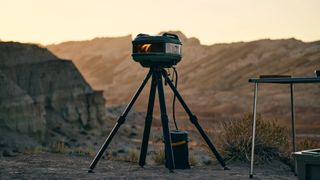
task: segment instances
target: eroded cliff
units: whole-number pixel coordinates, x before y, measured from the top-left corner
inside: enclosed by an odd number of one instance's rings
[[[18,148],[31,146],[35,144],[41,144],[46,145],[58,138],[69,139],[74,134],[82,130],[88,130],[101,127],[105,119],[105,101],[101,91],[94,91],[83,78],[72,62],[59,59],[46,49],[36,45],[24,44],[12,42],[0,42],[0,148]]]

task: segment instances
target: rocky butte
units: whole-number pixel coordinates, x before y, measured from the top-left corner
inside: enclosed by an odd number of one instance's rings
[[[71,135],[77,133],[82,130],[88,130],[102,126],[105,117],[105,101],[101,91],[94,91],[84,79],[72,62],[58,58],[46,49],[32,44],[25,44],[13,42],[0,42],[0,149],[12,148],[17,150],[24,148],[40,145],[47,145],[56,140],[63,140],[68,141]]]

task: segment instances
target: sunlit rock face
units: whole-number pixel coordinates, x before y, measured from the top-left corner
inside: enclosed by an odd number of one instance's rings
[[[181,31],[170,32],[178,35],[182,43],[182,60],[176,67],[179,74],[178,90],[190,107],[200,120],[216,127],[215,123],[234,118],[239,118],[245,113],[252,112],[252,84],[247,79],[263,75],[273,74],[312,77],[316,69],[320,69],[320,41],[312,42],[303,42],[294,38],[273,40],[264,39],[248,42],[225,43],[209,45],[203,45],[197,38],[185,36]],[[100,38],[84,41],[72,41],[46,46],[58,57],[72,60],[87,81],[94,89],[103,90],[108,104],[116,106],[128,103],[144,77],[148,70],[137,63],[131,58],[132,42],[133,36],[123,36],[125,37]],[[300,133],[318,133],[320,127],[318,122],[320,110],[320,101],[318,97],[320,85],[300,84],[295,86],[296,110],[298,118],[297,124]],[[288,86],[268,84],[259,87],[259,112],[271,119],[277,119],[290,128],[290,114],[289,91]],[[149,93],[149,83],[134,106],[138,111],[145,112],[147,105]],[[178,118],[188,122],[188,118],[181,106],[177,105],[176,110]],[[170,90],[165,90],[168,107],[168,113],[171,114],[172,94]],[[155,111],[159,110],[158,106]]]

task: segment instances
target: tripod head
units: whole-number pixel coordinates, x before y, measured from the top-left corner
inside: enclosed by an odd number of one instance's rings
[[[179,38],[176,34],[165,33],[161,36],[152,36],[145,34],[138,34],[136,38],[132,42],[132,56],[135,61],[140,63],[144,67],[158,67],[167,68],[171,67],[175,65],[180,61],[182,57],[181,52],[181,46],[182,44]]]

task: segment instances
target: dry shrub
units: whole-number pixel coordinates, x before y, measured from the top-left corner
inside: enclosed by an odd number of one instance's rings
[[[224,141],[222,146],[224,153],[224,155],[227,160],[231,160],[250,161],[252,140],[252,123],[253,119],[251,113],[243,116],[242,120],[232,120],[224,121],[222,125],[223,129],[223,133]],[[279,158],[282,153],[282,148],[286,146],[288,142],[287,131],[285,128],[281,127],[277,124],[275,120],[265,120],[258,114],[256,125],[255,153],[255,159],[259,162],[275,158]]]
[[[134,149],[135,150],[130,149],[127,156],[125,156],[123,160],[127,162],[132,162],[137,163],[139,159],[138,152],[138,151]]]
[[[160,149],[156,151],[151,157],[152,159],[156,164],[161,165],[165,164],[165,155],[164,148],[158,148]]]
[[[35,154],[39,154],[47,151],[47,149],[43,147],[39,146],[39,147],[28,148],[23,151],[24,154],[30,155]]]
[[[79,147],[75,148],[73,148],[71,149],[70,147],[69,154],[73,155],[84,156],[88,156],[93,157],[95,156],[95,152],[94,149],[85,148]]]
[[[319,139],[313,138],[308,137],[308,138],[299,139],[297,145],[297,150],[300,151],[304,150],[313,149],[320,148],[320,143]]]
[[[94,150],[89,148],[79,147],[75,148],[71,148],[68,146],[66,144],[63,140],[59,141],[58,141],[50,143],[47,149],[48,152],[59,153],[65,154],[67,153],[73,155],[85,156],[89,156],[93,157],[95,154]]]
[[[118,155],[117,153],[110,150],[107,153],[106,151],[106,155],[105,158],[109,160],[115,161],[119,161],[130,162],[137,163],[139,159],[138,152],[136,149],[129,149],[128,153],[127,153],[124,155]]]
[[[189,162],[191,166],[195,166],[199,163],[198,162],[194,156],[192,155],[194,154],[189,154]]]
[[[66,146],[65,145],[64,141],[56,141],[58,142],[54,142],[49,145],[49,151],[56,153],[66,153],[70,151],[70,149]]]

